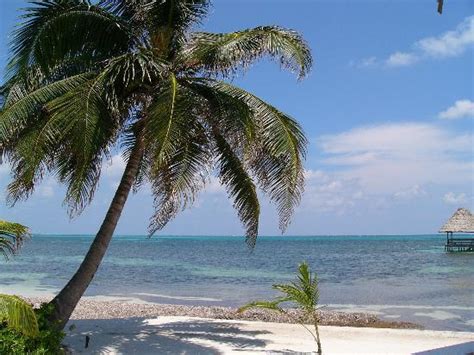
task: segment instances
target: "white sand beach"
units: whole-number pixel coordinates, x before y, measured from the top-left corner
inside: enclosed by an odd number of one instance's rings
[[[64,342],[73,353],[82,354],[255,354],[309,353],[315,350],[314,342],[309,334],[299,325],[253,321],[212,319],[206,318],[166,316],[155,318],[97,319],[93,320],[81,319],[72,320],[68,325],[67,337]],[[456,355],[474,353],[474,333],[404,329],[385,329],[321,326],[321,337],[324,354],[393,354]],[[86,336],[89,336],[89,346],[85,348]]]

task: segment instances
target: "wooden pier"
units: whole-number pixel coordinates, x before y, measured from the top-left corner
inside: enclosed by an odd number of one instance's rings
[[[474,238],[448,238],[445,247],[445,251],[449,252],[453,252],[457,251],[462,252],[474,252]]]

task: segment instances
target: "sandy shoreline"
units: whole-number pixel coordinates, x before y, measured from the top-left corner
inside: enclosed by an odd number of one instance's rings
[[[144,303],[136,303],[132,300],[128,302],[121,300],[110,300],[106,297],[84,297],[79,303],[71,318],[76,320],[81,319],[110,319],[141,318],[153,318],[165,316],[181,316],[229,320],[240,320],[285,323],[295,323],[299,320],[306,321],[301,313],[295,310],[288,310],[288,316],[276,312],[259,309],[248,310],[243,313],[238,313],[236,308],[212,306],[197,306],[166,304]],[[366,313],[339,312],[320,310],[320,325],[383,328],[410,329],[421,329],[421,326],[408,322],[390,321],[382,320],[375,315]],[[49,298],[25,298],[37,308],[43,302],[48,302]]]
[[[315,344],[310,335],[300,325],[267,322],[236,320],[221,320],[208,318],[163,316],[156,318],[140,318],[93,320],[73,320],[69,323],[75,327],[68,331],[64,343],[73,354],[226,354],[287,354],[302,353],[309,354],[315,350]],[[385,329],[321,326],[320,331],[324,355],[333,354],[379,354],[462,355],[474,352],[474,334],[442,331],[432,331],[409,329]],[[89,341],[85,349],[86,335]]]
[[[315,350],[314,340],[300,325],[294,324],[294,320],[279,314],[263,310],[257,310],[240,314],[231,308],[138,303],[133,303],[133,299],[127,300],[112,300],[106,297],[89,298],[85,297],[80,302],[66,328],[66,337],[63,342],[72,354],[244,354],[309,353]],[[322,311],[320,330],[324,354],[395,354],[448,355],[469,354],[474,352],[474,333],[412,329],[415,325],[410,323],[382,321],[372,314]],[[37,306],[49,298],[29,298],[28,300]],[[88,348],[84,347],[88,338]],[[292,316],[298,315],[292,310]]]

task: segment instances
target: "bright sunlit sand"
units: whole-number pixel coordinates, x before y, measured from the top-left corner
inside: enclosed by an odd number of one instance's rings
[[[168,317],[149,318],[139,318],[100,320],[72,320],[68,325],[74,325],[74,329],[66,333],[65,344],[75,353],[132,354],[234,354],[313,352],[315,349],[314,341],[310,335],[302,330],[299,325],[250,321],[221,320],[187,317]],[[324,354],[418,354],[434,355],[467,354],[474,351],[474,334],[459,332],[394,329],[382,329],[321,326],[321,336],[324,340],[323,347]],[[85,349],[86,335],[90,337],[89,344]]]

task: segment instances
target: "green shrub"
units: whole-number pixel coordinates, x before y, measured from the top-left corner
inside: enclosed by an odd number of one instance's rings
[[[40,308],[35,310],[35,312],[38,322],[39,332],[38,336],[33,337],[25,335],[17,330],[9,328],[5,322],[0,324],[0,354],[22,355],[25,354],[38,355],[63,354],[64,352],[61,347],[61,342],[65,335],[62,331],[57,328],[48,320],[53,310],[53,306],[45,303]]]

